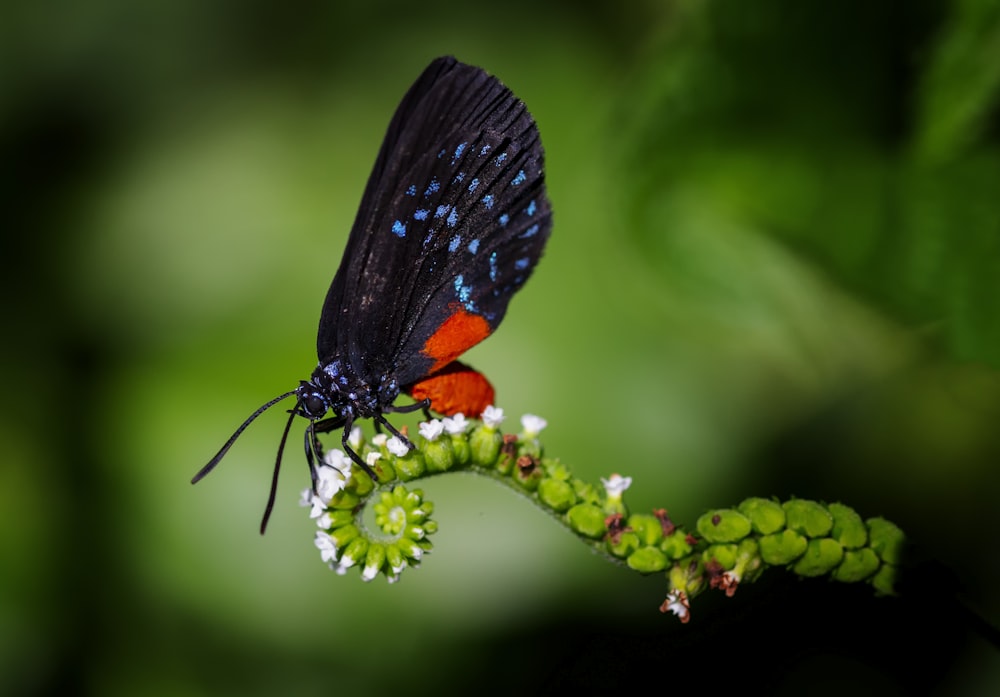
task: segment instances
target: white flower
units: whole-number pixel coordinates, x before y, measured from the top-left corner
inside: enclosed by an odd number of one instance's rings
[[[310,518],[317,519],[325,513],[327,509],[327,503],[322,500],[319,496],[313,495],[311,500],[312,508],[310,512]]]
[[[317,473],[316,492],[320,499],[325,503],[329,503],[333,496],[343,489],[346,484],[346,478],[342,470],[329,466],[324,465],[317,468]]]
[[[366,463],[369,467],[374,468],[378,460],[382,457],[381,453],[375,452],[369,452],[365,458]]]
[[[468,422],[463,413],[458,413],[453,416],[444,418],[443,421],[444,428],[446,432],[452,435],[458,435],[464,433],[468,426]]]
[[[373,436],[372,440],[372,444],[377,447],[381,447],[385,445],[388,439],[388,435],[384,433],[378,433]]]
[[[525,438],[535,438],[547,425],[547,421],[543,418],[539,416],[531,414],[524,414],[521,419],[521,423],[524,430],[524,434]]]
[[[690,605],[686,593],[682,590],[672,590],[666,597],[666,599],[660,607],[661,612],[671,612],[680,619],[681,623],[687,623],[690,618]]]
[[[324,463],[345,475],[349,475],[351,466],[351,461],[343,450],[335,449],[326,452],[323,457]]]
[[[308,488],[303,489],[300,495],[299,506],[302,507],[307,507],[312,506],[312,502],[313,494],[311,489],[307,487]]]
[[[623,477],[615,472],[609,479],[601,478],[601,481],[606,491],[608,498],[614,500],[619,500],[624,492],[629,488],[632,482],[632,477]]]
[[[419,431],[421,436],[428,441],[434,441],[444,432],[444,424],[439,419],[434,419],[428,422],[419,423]]]
[[[498,428],[504,419],[503,409],[492,405],[485,408],[481,416],[482,420],[486,426],[493,428]]]
[[[337,559],[337,550],[333,538],[327,533],[321,531],[317,531],[314,541],[315,546],[320,550],[322,561],[327,562],[335,562]]]
[[[324,512],[320,517],[316,519],[317,525],[320,529],[327,530],[332,526],[332,518],[329,512]]]
[[[348,439],[348,443],[354,450],[358,450],[360,448],[362,441],[362,433],[361,428],[357,426],[352,426]]]
[[[369,582],[375,578],[379,571],[379,567],[374,565],[368,564],[363,569],[361,577],[365,582]]]
[[[406,443],[396,436],[394,436],[386,441],[386,446],[390,453],[391,453],[397,457],[404,457],[409,452],[409,448]]]

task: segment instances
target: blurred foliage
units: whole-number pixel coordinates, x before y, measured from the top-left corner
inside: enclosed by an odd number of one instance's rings
[[[309,694],[579,689],[612,692],[662,673],[665,662],[747,671],[773,692],[802,693],[803,680],[877,693],[989,694],[1000,685],[998,654],[934,601],[959,589],[972,608],[997,624],[1000,379],[1000,222],[997,84],[1000,73],[1000,5],[994,0],[810,3],[785,0],[451,3],[94,2],[70,4],[15,0],[0,7],[0,155],[2,159],[4,328],[0,487],[0,694]],[[524,98],[541,126],[556,218],[548,253],[496,334],[469,355],[490,376],[512,421],[527,410],[547,417],[546,448],[590,480],[617,470],[635,478],[634,510],[665,506],[679,522],[750,496],[796,496],[849,503],[864,517],[885,515],[946,570],[914,604],[878,604],[837,587],[773,582],[704,611],[686,632],[658,614],[662,578],[643,583],[591,556],[542,515],[487,485],[458,476],[427,484],[441,529],[424,567],[393,587],[335,577],[315,557],[312,524],[295,504],[305,468],[287,466],[268,537],[255,536],[282,418],[268,413],[239,443],[220,470],[192,490],[189,479],[250,410],[311,372],[317,317],[385,126],[399,97],[429,60],[446,52],[490,70]]]

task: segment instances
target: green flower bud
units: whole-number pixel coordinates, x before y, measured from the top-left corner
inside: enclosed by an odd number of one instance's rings
[[[657,548],[652,546],[643,546],[638,549],[627,557],[626,562],[629,568],[644,574],[657,572],[661,571],[667,567],[668,560],[665,554]]]
[[[403,555],[396,544],[392,543],[385,546],[385,557],[392,573],[399,573],[407,565]]]
[[[696,527],[699,534],[708,542],[735,542],[749,535],[751,531],[751,522],[747,517],[735,510],[729,509],[719,509],[721,510],[710,511],[699,518]]]
[[[402,554],[407,558],[419,561],[422,557],[424,553],[424,548],[414,540],[405,537],[399,539],[394,543]]]
[[[352,510],[359,504],[361,499],[355,492],[350,489],[343,489],[335,494],[331,499],[327,509],[345,509]]]
[[[327,510],[327,512],[331,521],[330,529],[338,528],[349,524],[353,524],[355,517],[354,511],[347,509]]]
[[[549,508],[557,512],[562,512],[568,510],[572,505],[576,503],[577,498],[572,486],[569,482],[563,480],[551,478],[545,478],[539,483],[537,491],[539,500]]]
[[[461,434],[451,434],[450,439],[455,459],[456,466],[460,466],[468,464],[471,458],[471,451],[468,436],[463,433]]]
[[[896,595],[895,587],[898,580],[898,571],[897,567],[891,564],[882,564],[870,581],[877,594],[891,596]]]
[[[818,538],[810,540],[804,554],[792,567],[795,573],[802,576],[811,577],[823,575],[828,573],[841,563],[845,553],[839,542],[829,538]]]
[[[697,594],[705,585],[704,566],[702,563],[694,561],[687,563],[674,564],[667,573],[671,589],[683,591],[690,597]]]
[[[662,525],[659,519],[654,516],[646,514],[632,514],[628,520],[628,525],[636,534],[639,540],[642,545],[657,545],[663,537],[663,532]]]
[[[454,451],[451,442],[451,438],[440,437],[432,441],[424,441],[423,451],[425,466],[429,472],[444,472],[451,468],[455,463]]]
[[[534,457],[527,455],[522,455],[517,458],[513,472],[513,479],[528,491],[534,491],[538,486],[544,475],[542,470],[537,461]]]
[[[337,549],[341,549],[351,541],[359,537],[360,531],[355,524],[348,524],[333,530],[329,533]]]
[[[341,556],[339,565],[346,568],[354,565],[366,557],[369,545],[369,541],[362,537],[356,537],[348,543]]]
[[[876,554],[869,548],[845,551],[843,562],[832,572],[831,577],[835,580],[848,583],[853,583],[861,581],[875,573],[879,566],[879,560]]]
[[[373,469],[375,471],[378,482],[382,484],[395,480],[397,476],[396,472],[390,460],[384,455],[375,462]],[[368,479],[370,483],[374,486],[369,475],[363,475],[363,478]],[[359,494],[364,493],[359,490]]]
[[[470,455],[472,464],[484,467],[494,466],[498,458],[503,440],[502,434],[497,429],[483,424],[474,429],[469,438]]]
[[[737,549],[736,564],[734,570],[744,582],[750,582],[754,580],[759,576],[763,569],[763,565],[757,540],[750,538],[746,538],[740,542]]]
[[[821,505],[813,501],[802,499],[792,499],[783,505],[786,515],[787,528],[812,538],[828,535],[833,525],[833,518],[829,511]]]
[[[883,560],[891,564],[899,564],[902,559],[905,538],[903,532],[894,524],[883,518],[870,518],[867,522],[870,538],[870,545],[874,552]]]
[[[787,529],[782,532],[764,536],[759,541],[760,551],[762,559],[769,565],[781,566],[789,564],[802,555],[806,550],[808,543],[805,537]]]
[[[372,580],[378,573],[381,569],[386,559],[386,549],[383,544],[374,542],[370,544],[365,557],[364,568],[362,574],[362,578],[366,581]]]
[[[346,483],[346,488],[356,494],[362,499],[374,489],[374,483],[369,474],[354,466],[351,471],[352,472],[350,480]]]
[[[786,522],[786,516],[783,507],[778,503],[772,500],[761,498],[748,498],[739,505],[738,510],[750,519],[753,529],[764,536],[783,530]]]
[[[393,458],[394,468],[400,480],[407,481],[422,476],[426,470],[424,459],[421,453],[416,450],[410,450],[405,456]]]
[[[614,542],[609,539],[607,543],[607,547],[610,553],[617,557],[622,558],[626,557],[634,552],[640,547],[639,540],[636,534],[631,532],[623,532],[619,534]]]
[[[714,559],[724,570],[728,570],[733,569],[736,564],[738,549],[737,544],[715,544],[710,546],[703,551],[701,557],[706,564]]]
[[[606,531],[604,520],[605,515],[601,508],[592,504],[577,504],[568,510],[566,514],[567,520],[571,528],[576,532],[590,538],[597,539],[603,536]]]
[[[688,541],[687,536],[679,528],[672,535],[664,536],[659,544],[659,548],[672,560],[679,560],[689,555],[692,551],[693,547]]]
[[[838,503],[831,503],[826,507],[833,517],[832,537],[848,549],[856,549],[865,546],[868,541],[868,531],[861,518],[851,507]]]

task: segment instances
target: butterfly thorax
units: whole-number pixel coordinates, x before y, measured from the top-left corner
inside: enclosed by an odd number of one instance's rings
[[[352,421],[357,418],[370,418],[385,411],[394,402],[400,391],[397,381],[385,373],[373,380],[363,378],[345,361],[335,359],[329,362],[319,364],[308,381],[302,381],[296,392],[302,414],[312,420],[320,419],[331,410],[335,415]]]

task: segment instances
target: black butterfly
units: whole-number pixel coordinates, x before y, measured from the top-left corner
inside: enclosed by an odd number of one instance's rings
[[[347,442],[354,421],[368,417],[410,445],[384,414],[420,410],[477,416],[493,402],[494,390],[485,377],[455,359],[494,331],[503,318],[511,297],[527,280],[540,257],[551,230],[551,208],[545,192],[542,148],[538,130],[526,107],[503,84],[480,69],[446,56],[433,61],[407,92],[392,119],[370,177],[340,265],[322,308],[317,343],[319,362],[310,379],[259,407],[191,481],[197,482],[217,465],[238,437],[257,416],[280,401],[294,395],[296,402],[282,435],[260,532],[264,531],[274,503],[282,453],[294,416],[308,418],[304,447],[314,484],[321,448],[316,434],[341,429],[344,452],[374,478],[375,474]],[[398,406],[394,403],[402,391],[416,399],[414,403]]]

